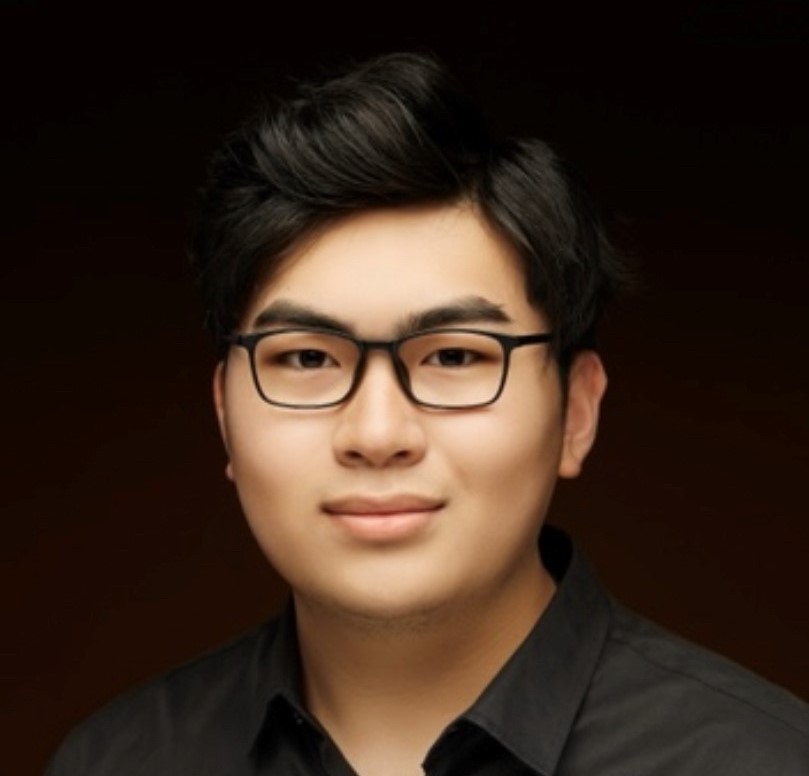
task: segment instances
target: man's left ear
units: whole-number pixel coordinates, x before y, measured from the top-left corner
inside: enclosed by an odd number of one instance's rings
[[[569,368],[563,444],[558,473],[560,477],[571,478],[579,476],[583,463],[595,440],[597,430],[600,404],[607,385],[607,376],[600,358],[595,351],[585,350],[575,356]]]

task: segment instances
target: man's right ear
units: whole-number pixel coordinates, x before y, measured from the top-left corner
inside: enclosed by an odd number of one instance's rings
[[[230,459],[230,447],[228,439],[227,420],[227,416],[225,406],[225,393],[226,361],[222,360],[216,366],[213,377],[213,397],[220,433],[228,459],[225,470],[226,477],[232,481],[234,478],[233,474],[232,463]]]

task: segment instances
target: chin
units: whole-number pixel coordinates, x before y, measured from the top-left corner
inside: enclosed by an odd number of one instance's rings
[[[296,594],[296,604],[327,614],[334,619],[342,621],[369,633],[394,634],[424,632],[446,621],[447,609],[451,606],[450,599],[438,597],[433,589],[423,596],[415,597],[411,588],[409,594],[395,595],[393,590],[379,590],[378,584],[376,594],[370,596],[368,588],[351,595],[339,595],[333,588],[327,596],[317,595]]]

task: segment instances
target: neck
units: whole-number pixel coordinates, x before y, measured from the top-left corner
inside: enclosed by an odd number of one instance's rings
[[[529,633],[554,593],[554,583],[538,562],[519,581],[486,597],[479,597],[414,616],[385,620],[349,614],[295,595],[297,625],[304,679],[304,696],[308,707],[359,772],[375,772],[375,767],[360,769],[361,762],[372,763],[375,754],[368,749],[371,741],[381,763],[388,762],[387,774],[398,751],[417,768],[430,746],[450,722],[468,709]]]

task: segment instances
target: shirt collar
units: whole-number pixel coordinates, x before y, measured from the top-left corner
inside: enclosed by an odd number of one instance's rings
[[[556,593],[529,635],[463,718],[479,726],[537,772],[548,775],[553,773],[577,714],[589,687],[608,633],[610,620],[609,599],[585,561],[575,550],[568,536],[558,529],[546,525],[540,537],[540,553],[544,564],[557,582]]]
[[[269,727],[268,722],[279,702],[286,701],[293,711],[303,713],[303,705],[300,694],[300,664],[294,618],[294,607],[290,601],[280,616],[267,625],[252,667],[252,685],[255,689],[251,705],[248,723],[250,727],[252,750],[255,753]]]
[[[568,536],[559,529],[545,525],[540,536],[539,550],[544,564],[557,583],[556,593],[527,638],[462,718],[484,730],[537,772],[547,776],[554,771],[579,708],[587,692],[609,629],[610,617],[609,599],[585,561],[575,550]],[[255,693],[250,722],[253,746],[257,746],[270,716],[284,703],[295,714],[307,717],[300,693],[300,669],[293,607],[291,602],[279,619],[268,626],[253,665]]]

